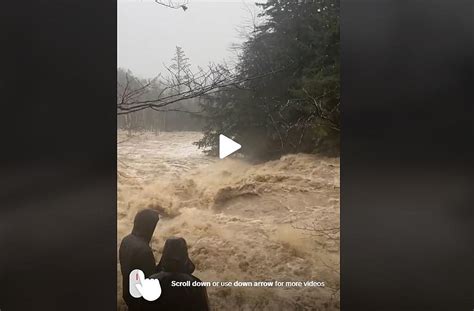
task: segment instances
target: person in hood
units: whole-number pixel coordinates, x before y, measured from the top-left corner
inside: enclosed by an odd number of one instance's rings
[[[135,217],[133,229],[130,234],[123,238],[119,250],[119,257],[122,275],[122,296],[130,311],[140,310],[141,299],[133,298],[129,292],[129,273],[135,269],[139,269],[143,271],[146,278],[157,272],[156,263],[150,244],[151,239],[156,226],[159,220],[159,213],[155,210],[149,209],[145,209],[138,212]]]
[[[187,244],[183,238],[177,237],[173,237],[166,240],[158,267],[159,272],[150,276],[149,278],[158,279],[162,290],[161,295],[156,301],[150,302],[144,302],[142,310],[148,311],[157,310],[171,310],[182,311],[186,310],[201,311],[205,311],[209,310],[209,303],[206,288],[202,286],[172,286],[172,282],[183,282],[190,281],[189,285],[195,282],[203,283],[199,279],[191,274],[195,271],[195,266],[189,258]],[[187,283],[178,283],[182,285]]]

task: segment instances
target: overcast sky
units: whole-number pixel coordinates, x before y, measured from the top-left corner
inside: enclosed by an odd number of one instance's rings
[[[235,60],[235,53],[230,50],[232,43],[241,43],[243,39],[239,34],[239,27],[252,19],[249,10],[255,11],[254,1],[242,0],[223,0],[215,1],[189,0],[188,7],[186,11],[167,8],[159,5],[150,0],[118,0],[118,66],[129,69],[141,78],[149,78],[154,77],[163,70],[163,63],[169,64],[174,54],[176,46],[181,46],[193,65],[205,66],[210,62],[230,61]]]

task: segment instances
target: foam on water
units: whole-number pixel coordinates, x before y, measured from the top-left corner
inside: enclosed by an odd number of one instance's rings
[[[302,281],[313,280],[326,282],[327,288],[304,287],[296,288],[266,288],[210,287],[208,292],[211,305],[214,310],[339,310],[339,159],[304,154],[288,155],[278,160],[256,165],[250,164],[241,159],[229,158],[222,160],[206,156],[192,144],[201,137],[201,133],[189,132],[136,134],[134,138],[127,138],[125,134],[119,131],[118,167],[118,242],[131,231],[134,215],[140,209],[146,207],[157,209],[162,216],[152,240],[152,246],[157,260],[161,255],[162,246],[166,238],[174,235],[183,237],[188,241],[190,256],[197,268],[195,274],[204,281]],[[118,268],[118,300],[121,307],[121,276]]]

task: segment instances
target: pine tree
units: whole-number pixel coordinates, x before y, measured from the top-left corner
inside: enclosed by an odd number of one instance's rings
[[[182,48],[178,46],[176,46],[175,56],[172,59],[172,63],[169,68],[171,69],[173,76],[172,78],[173,82],[176,86],[176,92],[181,92],[182,88],[182,83],[188,78],[188,74],[190,67],[189,58],[187,58]]]
[[[211,98],[204,106],[209,121],[205,129],[205,135],[198,145],[215,151],[217,144],[216,134],[223,133],[245,143],[246,148],[243,152],[256,157],[276,157],[282,154],[297,152],[322,152],[337,154],[339,149],[339,104],[340,100],[339,57],[339,1],[333,0],[270,0],[261,5],[265,22],[252,33],[243,45],[238,67],[241,78],[248,78],[275,71],[276,73],[261,79],[249,80],[242,88],[225,92]]]

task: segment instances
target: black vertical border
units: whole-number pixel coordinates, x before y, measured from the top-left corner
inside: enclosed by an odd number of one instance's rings
[[[342,53],[342,111],[343,115],[341,173],[341,310],[472,310],[474,306],[474,246],[474,198],[473,185],[474,151],[473,44],[474,32],[472,1],[426,1],[356,0],[342,2],[341,31]]]
[[[53,0],[49,1],[10,1],[3,4],[0,13],[1,42],[0,55],[1,68],[0,87],[1,98],[0,187],[0,310],[116,310],[116,87],[117,5],[115,0],[97,1],[79,0],[65,1]]]

